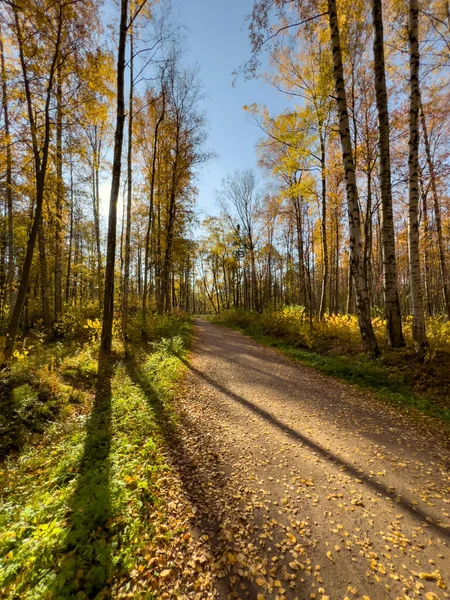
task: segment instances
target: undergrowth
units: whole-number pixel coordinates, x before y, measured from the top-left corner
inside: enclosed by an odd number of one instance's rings
[[[385,321],[379,317],[373,318],[373,326],[383,351],[381,359],[371,360],[363,353],[356,317],[352,315],[326,315],[322,322],[314,321],[311,327],[303,308],[290,306],[278,311],[267,312],[262,314],[246,311],[226,311],[210,318],[218,323],[235,328],[261,342],[279,349],[290,357],[314,367],[328,375],[334,376],[370,390],[383,399],[395,404],[413,408],[450,423],[450,404],[449,400],[450,378],[448,363],[450,356],[450,324],[435,318],[428,323],[430,346],[425,361],[419,361],[414,352],[411,334],[411,323],[409,318],[405,319],[404,330],[408,348],[401,350],[391,350],[385,340]]]
[[[168,469],[162,450],[157,413],[162,405],[170,413],[170,404],[189,344],[191,329],[189,321],[180,316],[166,318],[151,342],[132,341],[129,358],[118,345],[113,358],[103,361],[97,374],[97,334],[81,345],[73,345],[72,339],[62,344],[57,360],[52,345],[45,355],[30,351],[26,358],[16,363],[4,386],[10,386],[10,402],[20,421],[23,435],[21,453],[19,447],[0,464],[1,497],[0,520],[0,587],[4,598],[44,599],[49,598],[94,598],[135,596],[130,572],[147,572],[146,554],[157,530],[164,529],[164,535],[169,541],[174,532],[164,526],[166,501],[161,490],[161,483]],[[133,376],[134,345],[139,345],[139,365],[150,378],[146,388]],[[48,408],[54,398],[59,407],[42,418],[40,404]],[[140,597],[154,598],[156,592],[149,591]],[[157,562],[151,575],[157,577]],[[40,426],[32,425],[35,418]]]

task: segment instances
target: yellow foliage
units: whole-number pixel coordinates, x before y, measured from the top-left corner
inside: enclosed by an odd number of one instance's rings
[[[101,334],[102,326],[102,322],[98,319],[88,319],[83,327],[89,331],[90,340],[92,343],[97,342]]]

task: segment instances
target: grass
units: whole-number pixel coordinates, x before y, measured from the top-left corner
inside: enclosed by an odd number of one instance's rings
[[[450,424],[450,408],[444,386],[440,391],[443,395],[437,399],[426,394],[417,392],[407,379],[418,370],[426,372],[425,365],[416,365],[411,360],[408,367],[408,354],[393,351],[381,360],[370,360],[361,352],[355,352],[354,344],[347,355],[343,353],[346,349],[346,344],[340,343],[329,344],[323,337],[315,344],[322,351],[315,351],[311,348],[299,347],[305,345],[304,339],[280,328],[277,334],[267,333],[265,324],[270,317],[265,316],[266,322],[258,316],[253,315],[248,320],[241,315],[236,317],[231,312],[213,318],[214,322],[237,330],[268,346],[276,348],[290,358],[310,366],[327,375],[335,377],[372,392],[379,398],[392,404],[415,410]],[[326,348],[331,353],[325,354]],[[309,344],[314,346],[310,339]]]
[[[151,560],[165,543],[178,534],[176,526],[169,527],[164,485],[169,469],[164,454],[157,412],[164,406],[167,414],[171,414],[171,402],[187,352],[191,329],[186,319],[173,317],[169,327],[159,329],[158,338],[139,346],[140,365],[150,384],[145,388],[134,378],[130,363],[133,359],[119,351],[112,359],[102,362],[97,372],[96,345],[91,342],[62,357],[52,376],[63,387],[82,390],[75,403],[67,402],[68,412],[47,423],[45,431],[28,437],[23,448],[0,463],[1,497],[0,520],[0,587],[4,598],[24,598],[29,599],[126,597],[157,598],[158,576],[164,565]],[[14,390],[25,397],[31,390]],[[165,330],[172,336],[164,339]]]

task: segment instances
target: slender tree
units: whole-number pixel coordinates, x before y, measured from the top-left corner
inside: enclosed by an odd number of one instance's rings
[[[374,40],[373,44],[376,100],[378,116],[380,188],[381,202],[381,221],[384,301],[388,338],[392,347],[401,347],[405,345],[402,329],[401,317],[397,286],[397,274],[395,248],[395,241],[392,200],[391,168],[389,130],[389,116],[385,69],[382,0],[372,0],[372,14],[374,33]]]
[[[363,270],[361,235],[360,214],[357,192],[356,180],[350,131],[344,76],[337,9],[335,0],[328,0],[328,13],[330,32],[331,48],[333,59],[335,90],[339,120],[339,127],[345,176],[350,240],[350,255],[351,271],[355,287],[358,320],[363,342],[367,352],[372,356],[377,357],[380,353],[373,329],[370,314],[369,296]]]
[[[116,121],[112,175],[108,227],[106,264],[103,318],[101,338],[101,349],[105,354],[110,353],[112,345],[112,333],[114,313],[114,276],[116,252],[117,207],[120,188],[120,182],[125,115],[124,88],[125,62],[125,55],[127,34],[128,0],[121,0],[121,12],[119,30],[119,41],[117,59],[117,90]]]
[[[443,232],[440,202],[438,195],[436,181],[436,177],[428,133],[426,118],[422,102],[420,102],[420,116],[427,162],[429,174],[435,214],[437,239],[438,243],[439,261],[443,295],[445,311],[448,319],[450,320],[450,283],[448,273]]]
[[[133,177],[133,128],[134,94],[134,55],[133,32],[133,26],[131,25],[129,31],[130,48],[129,69],[130,76],[129,81],[129,97],[128,120],[128,142],[127,165],[127,191],[126,214],[125,247],[124,273],[122,293],[122,334],[125,341],[127,334],[127,329],[129,302],[130,268],[131,254],[131,229],[132,207]]]
[[[419,75],[419,17],[418,0],[409,0],[409,24],[408,31],[410,66],[409,86],[410,90],[409,109],[409,144],[408,167],[408,252],[411,298],[411,307],[413,318],[413,338],[421,352],[427,343],[424,312],[420,264],[419,227],[418,213],[419,209],[419,116],[420,98]]]
[[[0,55],[1,67],[2,89],[2,103],[5,132],[6,181],[6,199],[7,221],[7,236],[8,258],[8,297],[10,314],[12,312],[14,301],[14,278],[15,274],[14,257],[14,237],[13,214],[13,194],[12,171],[12,156],[10,130],[8,94],[8,87],[4,51],[3,36],[0,22]]]
[[[49,62],[49,69],[45,83],[45,89],[43,101],[43,120],[42,147],[39,143],[38,128],[35,117],[36,113],[33,100],[33,93],[31,87],[32,76],[29,71],[25,38],[23,30],[23,24],[26,15],[22,16],[17,5],[13,5],[15,30],[19,51],[19,57],[21,66],[34,163],[35,177],[35,201],[33,221],[29,237],[16,300],[7,331],[4,351],[3,362],[8,362],[11,358],[13,352],[20,319],[26,296],[36,240],[42,217],[42,211],[51,137],[51,103],[54,92],[54,84],[58,62],[63,22],[63,3],[57,2],[53,7],[56,33],[50,53]]]

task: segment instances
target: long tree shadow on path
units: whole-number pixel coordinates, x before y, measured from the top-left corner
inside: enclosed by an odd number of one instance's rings
[[[391,499],[406,512],[415,518],[425,521],[427,526],[443,537],[450,539],[450,530],[445,526],[435,522],[426,512],[415,506],[406,497],[400,497],[396,492],[371,478],[347,461],[321,446],[295,429],[286,424],[269,412],[230,390],[203,372],[195,368],[183,358],[179,357],[182,362],[188,367],[191,372],[221,393],[257,415],[276,427],[288,436],[298,441],[330,462],[342,467],[354,477],[360,480],[375,492]]]
[[[77,485],[71,500],[67,524],[68,533],[59,572],[55,582],[57,598],[75,597],[81,591],[84,597],[93,598],[109,597],[108,585],[112,576],[111,537],[114,533],[108,521],[111,517],[111,505],[109,481],[110,477],[111,417],[112,388],[111,383],[114,371],[114,359],[100,355],[93,408],[86,424],[86,436],[81,460],[79,465]]]
[[[127,355],[126,368],[129,377],[143,392],[152,411],[171,463],[178,474],[189,502],[198,509],[195,521],[198,528],[194,528],[193,533],[199,536],[207,533],[209,537],[209,548],[212,555],[220,555],[230,548],[225,547],[219,535],[223,518],[222,504],[217,499],[218,490],[226,491],[226,478],[224,474],[224,467],[213,443],[207,439],[195,421],[185,414],[178,415],[182,422],[174,420],[173,412],[166,405],[152,385],[140,359],[140,355],[132,352]],[[228,581],[222,580],[220,584],[221,597],[227,597],[231,589]]]

